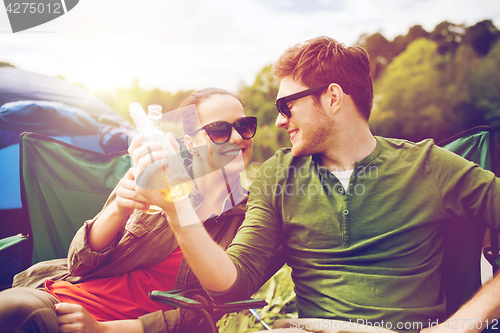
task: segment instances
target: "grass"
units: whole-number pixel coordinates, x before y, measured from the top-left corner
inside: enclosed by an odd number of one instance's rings
[[[251,297],[256,298],[261,298],[267,301],[268,305],[261,309],[256,309],[264,321],[271,327],[277,319],[288,319],[297,318],[297,309],[294,301],[295,297],[294,286],[290,276],[291,268],[285,265]],[[220,333],[241,333],[265,330],[265,328],[248,310],[227,314],[219,320],[217,325]]]

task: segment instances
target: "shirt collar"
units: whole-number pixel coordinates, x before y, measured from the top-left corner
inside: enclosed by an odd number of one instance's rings
[[[230,192],[226,197],[221,207],[221,211],[219,215],[227,211],[241,203],[248,195],[249,192],[241,185],[241,180],[239,176]],[[189,196],[190,201],[195,211],[202,205],[204,201],[204,197],[199,191],[196,187],[196,183],[194,183],[193,189]],[[210,217],[215,216],[213,213]],[[232,200],[230,199],[232,195]],[[234,206],[232,205],[234,201]]]
[[[371,162],[378,156],[382,149],[382,145],[381,138],[376,136],[375,137],[377,141],[375,149],[367,156],[362,160],[358,162],[356,162],[354,166],[354,170],[363,168]],[[315,154],[310,157],[311,158],[310,163],[311,166],[319,171],[320,170],[327,172],[329,172],[329,170],[322,166],[321,165],[321,159],[319,155]]]

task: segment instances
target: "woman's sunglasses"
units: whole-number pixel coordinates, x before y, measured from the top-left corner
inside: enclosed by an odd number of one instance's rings
[[[323,85],[317,86],[297,93],[282,97],[277,100],[275,104],[279,113],[286,118],[291,118],[292,114],[288,104],[289,103],[295,100],[320,92],[330,85],[331,83]],[[344,91],[345,94],[348,95],[348,93]]]
[[[202,130],[204,130],[212,141],[216,144],[223,144],[229,141],[232,133],[233,126],[243,139],[249,139],[253,138],[256,132],[257,126],[257,117],[241,117],[235,123],[231,123],[224,121],[217,121],[206,125],[192,133],[192,135]]]

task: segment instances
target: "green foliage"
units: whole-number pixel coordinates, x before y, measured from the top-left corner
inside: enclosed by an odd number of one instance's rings
[[[379,91],[383,94],[383,99],[380,103],[380,109],[396,111],[405,110],[405,113],[413,113],[419,110],[424,106],[435,101],[438,93],[436,88],[439,88],[439,78],[437,69],[441,60],[439,55],[436,51],[437,47],[434,43],[425,39],[419,39],[413,43],[387,67],[385,74],[378,83],[379,87]]]
[[[491,20],[484,20],[467,29],[463,37],[463,42],[470,44],[478,55],[483,56],[489,53],[490,49],[498,39],[500,36],[500,32],[493,24]]]
[[[244,96],[244,103],[248,114],[258,117],[258,129],[254,141],[254,151],[252,161],[261,163],[270,157],[280,148],[289,146],[288,136],[284,130],[277,128],[274,124],[278,114],[275,106],[275,102],[279,86],[278,82],[271,76],[271,65],[267,65],[258,73],[253,85],[249,87],[245,86],[240,90],[240,95]]]
[[[387,66],[386,70],[375,82],[375,102],[370,123],[373,134],[419,141],[425,138],[432,138],[438,142],[469,128],[479,125],[487,124],[500,129],[500,40],[493,44],[487,55],[480,55],[471,43],[461,43],[453,53],[440,54],[438,43],[425,39],[418,39],[411,44]],[[497,147],[497,156],[500,156],[500,147]]]
[[[436,42],[438,46],[437,49],[440,54],[454,53],[460,44],[465,33],[466,29],[464,25],[458,25],[445,21],[436,26],[434,30],[430,34],[430,39]]]
[[[277,112],[274,104],[279,86],[271,74],[271,65],[268,65],[261,70],[258,74],[253,85],[249,87],[245,86],[240,90],[240,95],[243,96],[244,103],[248,113],[259,118],[259,125],[273,125],[277,115]]]
[[[131,123],[133,123],[129,114],[128,108],[131,103],[136,102],[140,103],[145,108],[151,104],[158,104],[162,106],[164,112],[175,110],[183,100],[187,98],[195,90],[184,91],[180,91],[175,94],[169,92],[165,92],[158,89],[148,90],[141,89],[136,83],[135,87],[128,89],[116,89],[112,91],[108,90],[99,90],[91,92],[98,97]]]
[[[288,319],[297,318],[297,311],[294,300],[295,298],[294,285],[290,277],[291,269],[285,265],[254,294],[252,298],[261,298],[267,301],[268,305],[261,309],[257,309],[263,321],[270,326],[278,319]],[[249,311],[245,310],[238,313],[233,313],[225,315],[218,323],[219,333],[229,333],[238,332],[238,333],[259,331],[265,329],[263,326]]]
[[[420,25],[416,25],[410,28],[407,35],[395,37],[393,41],[389,41],[379,32],[369,36],[366,34],[361,35],[356,44],[364,48],[368,53],[370,57],[372,79],[377,80],[394,58],[405,51],[406,47],[419,38],[425,38],[435,42],[437,45],[437,50],[441,55],[450,54],[454,55],[460,45],[468,44],[473,48],[476,53],[481,56],[487,54],[492,46],[500,36],[500,32],[493,24],[491,20],[484,20],[468,28],[461,24],[459,25],[445,21],[438,24],[432,32],[425,31]]]
[[[357,44],[365,49],[368,53],[370,57],[370,73],[373,78],[378,77],[380,73],[384,70],[385,66],[391,61],[393,56],[395,52],[392,48],[392,44],[380,33],[376,33],[370,36],[362,35],[358,41]]]
[[[364,48],[368,53],[370,58],[371,74],[372,78],[376,79],[381,75],[388,64],[398,55],[405,50],[410,43],[419,38],[427,38],[429,34],[420,25],[416,25],[409,29],[407,35],[395,37],[393,41],[389,41],[380,33],[376,33],[370,36],[366,34],[361,35],[356,44]]]
[[[15,67],[15,66],[7,62],[4,62],[0,61],[0,67]]]
[[[395,137],[419,138],[439,131],[447,119],[447,111],[443,106],[443,82],[438,69],[442,63],[442,59],[438,52],[436,43],[425,39],[419,39],[415,41],[388,66],[383,76],[376,82],[375,91],[378,100],[374,107],[372,121],[372,129],[376,132],[387,135],[390,130]]]
[[[471,101],[485,112],[486,119],[493,120],[495,119],[495,125],[497,125],[500,117],[500,39],[493,46],[491,50],[485,57],[478,59],[475,63],[471,63],[469,87]]]

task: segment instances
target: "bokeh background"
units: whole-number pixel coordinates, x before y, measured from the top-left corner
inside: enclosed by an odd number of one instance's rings
[[[81,0],[73,10],[55,20],[23,32],[12,34],[5,10],[0,10],[0,61],[21,69],[58,77],[82,86],[129,120],[127,105],[136,101],[143,105],[160,104],[166,112],[173,109],[193,90],[214,86],[242,93],[247,103],[248,112],[257,116],[260,123],[253,161],[262,162],[278,148],[289,145],[287,134],[274,128],[276,113],[274,107],[277,85],[269,73],[271,63],[289,46],[319,35],[328,35],[347,45],[365,46],[370,55],[375,86],[375,103],[371,120],[374,134],[417,140],[430,137],[440,141],[464,129],[480,124],[500,125],[500,31],[500,3],[496,0],[460,1],[438,0],[312,0],[248,0],[186,1],[142,0]]]
[[[143,105],[160,104],[165,112],[176,109],[177,105],[194,90],[214,86],[241,93],[244,98],[247,114],[259,117],[259,128],[255,140],[253,165],[259,165],[279,148],[290,145],[288,135],[274,126],[277,113],[274,106],[278,85],[270,74],[271,63],[289,46],[320,35],[328,35],[349,46],[358,45],[366,48],[370,55],[375,91],[375,101],[370,124],[374,134],[418,141],[429,137],[438,142],[473,126],[487,124],[496,128],[497,150],[500,146],[500,3],[496,0],[303,0],[141,0],[81,0],[75,8],[60,18],[24,32],[12,34],[6,12],[0,7],[0,64],[59,78],[83,87],[87,92],[99,98],[130,122],[127,105],[136,101]],[[256,294],[272,303],[260,313],[271,324],[276,318],[296,316],[293,300],[293,286],[289,279],[289,271],[287,266]],[[219,323],[222,332],[242,332],[263,329],[247,311],[224,318]]]
[[[144,105],[155,103],[163,106],[164,111],[172,110],[193,90],[213,86],[244,94],[248,112],[258,116],[260,125],[256,141],[254,161],[261,162],[270,156],[277,148],[289,145],[288,135],[274,127],[276,112],[274,107],[277,85],[269,74],[271,63],[289,46],[319,35],[328,35],[347,45],[362,45],[370,53],[375,90],[375,104],[370,122],[374,134],[417,140],[430,137],[440,141],[464,129],[480,124],[500,125],[500,46],[499,42],[500,4],[497,0],[462,1],[440,0],[312,0],[219,0],[215,1],[115,0],[81,0],[73,10],[55,20],[23,32],[12,34],[5,11],[0,10],[0,61],[21,69],[61,78],[81,86],[101,99],[128,120],[128,104],[136,101]]]

